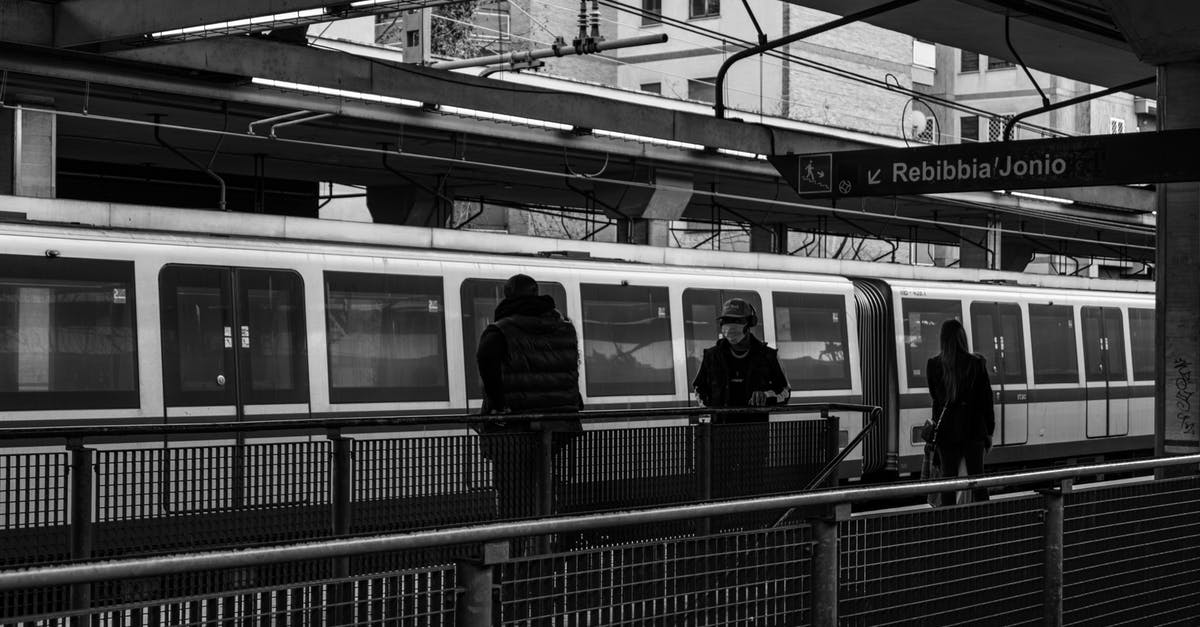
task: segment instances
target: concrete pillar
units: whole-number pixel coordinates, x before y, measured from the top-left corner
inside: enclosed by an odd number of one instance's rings
[[[750,251],[755,252],[779,254],[786,254],[788,231],[786,225],[778,224],[763,228],[759,225],[752,225],[750,229]]]
[[[436,195],[426,189],[413,185],[394,185],[392,186],[368,186],[367,191],[367,206],[375,223],[430,227],[444,226],[445,217],[450,215],[453,208],[444,206],[448,203],[442,198],[452,196],[443,190],[441,196]]]
[[[13,195],[46,198],[56,198],[56,117],[53,112],[27,108],[0,111],[0,193]]]
[[[1156,394],[1156,453],[1171,455],[1200,453],[1200,329],[1200,182],[1187,182],[1158,185],[1156,274],[1157,278],[1156,350],[1160,363]],[[1200,60],[1161,64],[1158,73],[1158,104],[1160,129],[1171,130],[1200,127]]]
[[[989,269],[995,269],[999,267],[1000,256],[1000,220],[990,215],[974,223],[987,229],[975,228],[961,230],[960,260],[959,267],[964,268]]]
[[[617,241],[623,243],[631,243],[666,247],[670,241],[669,227],[670,222],[681,218],[693,195],[693,181],[690,175],[661,171],[654,172],[655,189],[647,196],[624,196],[634,202],[617,207],[621,214],[615,216],[618,222]]]

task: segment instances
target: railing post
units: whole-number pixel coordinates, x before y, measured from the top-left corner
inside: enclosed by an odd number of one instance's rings
[[[352,460],[353,439],[344,437],[339,430],[333,429],[328,432],[328,437],[332,444],[333,456],[330,491],[331,505],[331,533],[336,537],[342,537],[349,534],[350,530],[353,469]],[[337,579],[331,596],[335,611],[329,613],[334,625],[349,625],[353,623],[352,610],[352,600],[353,586],[349,581],[350,573],[350,556],[333,557],[333,576]]]
[[[540,433],[540,447],[539,451],[540,467],[540,481],[537,499],[537,515],[544,517],[553,515],[554,487],[553,432],[543,424]]]
[[[834,627],[838,625],[839,550],[838,523],[848,519],[850,514],[850,503],[840,503],[829,507],[824,511],[814,512],[807,516],[808,522],[812,528],[815,542],[811,564],[812,572],[812,591],[813,625],[819,627]]]
[[[839,449],[839,427],[840,425],[838,416],[831,414],[828,408],[821,409],[821,418],[824,419],[825,426],[826,446],[826,457],[820,464],[823,466],[838,455]],[[827,487],[837,487],[839,478],[837,470],[830,474],[825,483]]]
[[[83,446],[82,439],[72,439],[67,443],[70,454],[70,552],[72,560],[81,560],[93,557],[94,529],[92,518],[93,503],[92,499],[94,450]],[[78,583],[71,586],[71,609],[78,611],[90,610],[91,602],[91,583]],[[77,627],[89,624],[88,615],[79,615],[72,618],[72,624]]]
[[[698,496],[700,501],[707,502],[712,499],[712,471],[713,465],[712,452],[712,428],[711,417],[701,416],[696,426],[696,457],[695,461],[697,477]],[[700,535],[708,535],[711,530],[711,518],[705,517],[696,521],[697,527],[696,532]]]
[[[498,622],[499,614],[496,610],[496,565],[508,559],[508,541],[488,543],[484,545],[482,558],[464,558],[456,561],[456,575],[458,583],[455,612],[457,627],[489,627]]]
[[[1062,480],[1061,486],[1040,491],[1044,498],[1044,580],[1043,603],[1044,624],[1050,627],[1060,627],[1063,623],[1063,563],[1064,541],[1064,494],[1071,491],[1073,483],[1072,479]]]

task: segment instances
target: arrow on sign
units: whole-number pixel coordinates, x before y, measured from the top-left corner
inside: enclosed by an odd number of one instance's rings
[[[868,170],[867,184],[878,184],[880,181],[879,176],[881,173],[881,169],[874,170]]]

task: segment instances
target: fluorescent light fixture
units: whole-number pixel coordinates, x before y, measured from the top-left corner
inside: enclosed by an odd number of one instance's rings
[[[1018,191],[1009,190],[1007,193],[1013,196],[1046,202],[1069,205],[1076,203],[1072,200],[1054,197]]]
[[[631,134],[605,130],[601,129],[593,129],[592,134],[596,136],[601,136],[624,140],[657,145],[688,150],[705,150],[703,145]]]
[[[340,7],[324,7],[259,16],[154,32],[147,37],[152,40],[184,40],[264,31],[280,28],[304,26],[329,21],[371,15],[387,11],[424,6],[417,0],[360,0]]]
[[[723,148],[717,148],[716,151],[721,154],[738,157],[762,160],[766,160],[766,156],[761,154],[741,151]]]
[[[522,117],[445,105],[440,105],[438,110],[444,113],[469,117],[497,122],[507,123],[568,132],[574,129],[572,125]]]
[[[287,90],[299,91],[327,96],[387,104],[418,108],[424,106],[421,102],[412,100],[374,94],[323,87],[255,77],[250,82],[259,85]]]

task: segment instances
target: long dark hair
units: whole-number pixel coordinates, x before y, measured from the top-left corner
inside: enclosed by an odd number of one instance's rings
[[[961,322],[952,318],[943,322],[940,332],[940,357],[943,373],[943,380],[946,393],[946,402],[956,399],[958,391],[957,365],[969,359],[969,352],[965,330]]]

